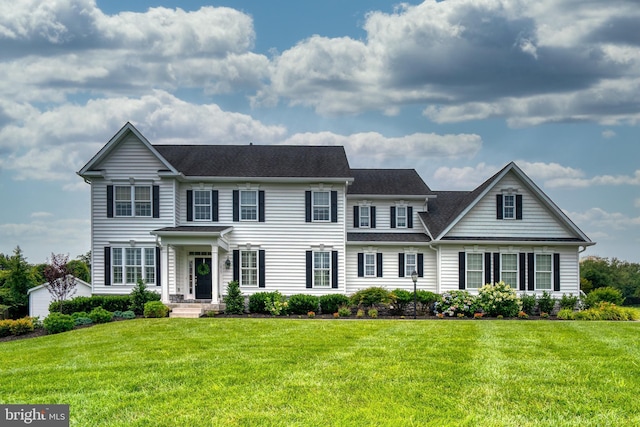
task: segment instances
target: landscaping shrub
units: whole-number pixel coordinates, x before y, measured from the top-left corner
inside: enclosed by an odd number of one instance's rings
[[[227,295],[224,296],[223,300],[225,304],[225,313],[230,314],[241,314],[244,312],[245,304],[244,297],[241,292],[238,281],[230,281],[227,286]]]
[[[406,290],[401,289],[397,289],[392,291],[390,295],[390,310],[391,314],[396,315],[400,315],[404,314],[405,309],[413,302],[414,298],[414,293]]]
[[[134,319],[136,316],[134,312],[130,310],[128,310],[123,312],[122,311],[122,316],[120,316],[124,319]]]
[[[53,312],[43,320],[43,326],[45,330],[48,334],[55,334],[72,330],[75,326],[75,322],[72,316],[66,314],[62,314],[58,312]]]
[[[356,317],[359,318],[363,318],[365,315],[365,313],[363,309],[358,309],[356,313]]]
[[[535,313],[536,304],[537,300],[535,294],[530,295],[526,294],[522,294],[520,298],[522,305],[522,311],[523,311],[529,315],[534,315]]]
[[[289,313],[294,314],[304,314],[309,312],[318,310],[319,302],[318,297],[312,295],[302,294],[296,294],[289,297],[288,302],[288,309]]]
[[[338,309],[337,313],[339,317],[349,317],[352,313],[351,314],[351,309],[347,306],[340,306]]]
[[[5,320],[0,320],[0,337],[5,337],[10,335],[11,333],[11,326],[13,322],[13,320],[7,319]]]
[[[467,291],[461,290],[457,290],[453,291],[442,293],[442,299],[434,304],[434,311],[436,314],[440,314],[452,317],[460,314],[463,316],[471,316],[475,313],[477,306],[476,297],[472,295]]]
[[[578,296],[575,296],[563,294],[563,295],[559,302],[560,309],[569,309],[573,310],[575,309],[578,302],[579,298]]]
[[[77,317],[79,318],[75,318],[74,321],[75,326],[79,326],[91,324],[93,323],[92,319],[87,317]]]
[[[78,318],[87,318],[89,317],[87,312],[75,312],[71,314],[71,315],[74,320]]]
[[[123,312],[119,310],[117,310],[113,312],[113,317],[114,319],[118,318],[122,318],[122,314]]]
[[[541,313],[548,313],[550,314],[553,310],[555,306],[556,300],[547,291],[543,291],[543,295],[538,298],[538,308]]]
[[[385,289],[381,287],[370,287],[358,291],[352,295],[351,294],[350,300],[351,304],[355,306],[372,307],[379,304],[387,304],[392,300],[391,293]]]
[[[144,282],[140,278],[132,291],[129,295],[130,303],[128,307],[121,309],[122,310],[130,310],[137,314],[143,314],[146,303],[150,301],[159,301],[161,296],[157,293],[149,290]],[[107,309],[107,307],[103,307]]]
[[[429,291],[419,290],[417,292],[417,297],[419,305],[418,310],[426,315],[431,309],[435,302],[441,301],[441,296],[435,293]]]
[[[378,310],[374,308],[372,308],[367,311],[367,313],[368,317],[375,318],[379,317],[378,316]]]
[[[128,310],[131,302],[129,295],[113,295],[105,296],[95,295],[97,296],[85,297],[77,297],[62,302],[62,314],[71,314],[75,312],[85,312],[87,313],[97,307],[101,307],[109,311],[121,311]],[[50,313],[60,312],[60,302],[51,302],[49,309]],[[156,297],[159,299],[159,295],[155,293]]]
[[[110,322],[113,318],[113,313],[101,307],[97,307],[92,310],[88,315],[88,316],[93,322],[97,324]]]
[[[23,335],[34,331],[35,328],[31,317],[25,317],[19,319],[13,320],[9,327],[11,334],[15,336]]]
[[[349,303],[349,298],[342,294],[327,294],[319,297],[319,301],[321,313],[326,314],[332,314],[337,312],[340,306],[345,305]]]
[[[616,320],[623,321],[640,319],[640,313],[636,310],[630,308],[617,306],[607,301],[601,302],[597,305],[588,309],[576,312],[570,309],[563,309],[558,312],[557,318],[565,320]]]
[[[515,289],[502,281],[494,284],[486,284],[479,289],[477,300],[478,305],[486,315],[493,316],[502,315],[506,317],[515,317],[521,310],[521,302],[518,298]]]
[[[265,308],[267,309],[268,313],[274,316],[284,315],[288,313],[288,303],[283,295],[278,291],[274,291],[269,294],[265,303]]]
[[[268,300],[272,299],[271,292],[259,292],[252,294],[249,298],[249,312],[259,314],[270,314],[270,313],[266,306]]]
[[[608,302],[619,306],[623,304],[624,298],[620,290],[612,287],[602,287],[595,289],[588,294],[585,300],[585,305],[586,309],[597,306],[601,302]]]
[[[150,301],[145,303],[143,312],[145,318],[162,318],[167,317],[169,312],[169,308],[160,301]]]

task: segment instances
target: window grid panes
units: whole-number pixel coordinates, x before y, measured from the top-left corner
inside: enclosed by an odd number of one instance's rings
[[[196,190],[193,194],[194,212],[194,220],[207,221],[211,220],[211,191]]]
[[[517,254],[501,254],[501,275],[500,277],[502,281],[508,284],[513,288],[518,289],[518,258]]]
[[[122,248],[114,248],[112,251],[113,278],[113,284],[123,284],[123,267]]]
[[[115,216],[132,216],[131,191],[131,186],[115,186]]]
[[[155,249],[151,248],[147,248],[144,250],[145,254],[145,272],[144,270],[145,282],[148,284],[155,284]]]
[[[139,187],[134,187],[135,199],[135,216],[143,216],[150,217],[152,213],[151,204],[151,187]]]
[[[365,254],[364,264],[365,274],[366,277],[375,277],[376,275],[376,254],[370,253],[366,253],[368,254]]]
[[[137,282],[138,278],[142,278],[142,263],[141,248],[125,248],[125,270],[126,280],[128,284],[134,284]]]
[[[152,217],[152,192],[150,186],[115,186],[114,202],[115,212],[115,216],[131,216]]]
[[[511,219],[515,218],[515,195],[504,195],[503,198],[503,218],[506,219]]]
[[[257,251],[241,251],[241,285],[254,287],[258,286],[258,270],[257,255]]]
[[[330,221],[330,192],[313,192],[313,221]]]
[[[330,287],[330,252],[314,252],[314,287]]]
[[[240,191],[240,220],[253,221],[257,220],[257,209],[258,211],[257,202],[257,191]]]
[[[407,213],[407,208],[404,206],[399,206],[397,207],[396,208],[396,226],[399,228],[406,228],[407,226],[407,219],[406,217]]]
[[[416,254],[408,253],[406,254],[405,255],[405,277],[410,277],[413,273],[415,271],[417,272]]]
[[[359,226],[362,228],[366,228],[370,227],[370,207],[368,206],[360,206],[359,211]]]
[[[483,254],[479,253],[467,253],[467,288],[478,288],[482,287],[483,283],[483,278],[484,274],[483,267]]]
[[[551,254],[536,254],[535,259],[536,282],[535,285],[536,289],[545,290],[550,290],[552,283],[552,258]]]
[[[155,275],[156,259],[155,248],[112,248],[112,256],[111,260],[112,268],[112,283],[118,284],[135,285],[140,278],[148,284],[154,284],[156,281]]]

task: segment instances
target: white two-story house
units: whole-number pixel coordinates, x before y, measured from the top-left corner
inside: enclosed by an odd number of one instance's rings
[[[352,293],[368,286],[413,289],[412,271],[419,273],[419,288],[438,293],[456,289],[476,290],[485,283],[503,280],[522,292],[579,293],[579,253],[593,242],[512,162],[472,191],[432,191],[413,169],[351,169],[343,147],[328,146],[224,145],[153,145],[129,122],[77,173],[91,185],[92,290],[94,294],[128,294],[139,278],[161,293],[163,302],[220,302],[229,281],[237,280],[245,296],[260,291],[279,291],[285,295],[304,294]]]

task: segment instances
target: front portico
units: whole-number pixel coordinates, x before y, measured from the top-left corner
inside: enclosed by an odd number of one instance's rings
[[[150,232],[157,237],[161,250],[161,289],[162,301],[166,303],[185,303],[194,302],[214,304],[219,304],[229,272],[229,245],[225,236],[232,231],[234,227],[220,226],[182,226],[178,227],[167,227]]]

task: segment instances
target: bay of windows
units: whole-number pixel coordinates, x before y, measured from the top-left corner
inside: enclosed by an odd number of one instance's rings
[[[121,284],[132,285],[136,284],[138,280],[142,280],[148,284],[155,284],[155,279],[156,253],[155,248],[112,248],[112,275],[114,284]]]

